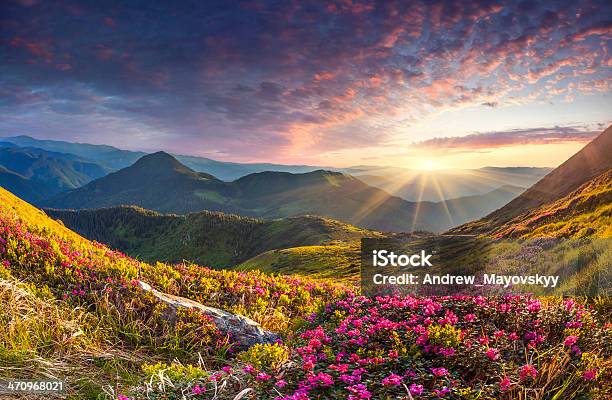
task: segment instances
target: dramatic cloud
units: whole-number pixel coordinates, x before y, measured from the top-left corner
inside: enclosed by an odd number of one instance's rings
[[[549,144],[573,142],[586,142],[591,140],[601,132],[601,130],[590,130],[585,127],[581,128],[571,127],[554,127],[550,128],[515,129],[513,130],[479,133],[458,137],[449,137],[435,138],[413,144],[413,148],[443,150],[450,149],[454,150],[456,149],[461,150],[470,149],[475,150],[482,149],[535,144]]]
[[[9,1],[2,4],[0,46],[1,56],[0,136],[15,134],[105,143],[151,150],[162,148],[181,153],[193,153],[244,161],[266,160],[306,162],[323,154],[387,145],[400,138],[410,125],[438,112],[480,106],[484,112],[496,112],[505,106],[570,101],[577,96],[609,94],[612,63],[609,56],[612,31],[612,7],[610,1],[596,0],[570,1],[379,1],[226,1],[148,2]]]

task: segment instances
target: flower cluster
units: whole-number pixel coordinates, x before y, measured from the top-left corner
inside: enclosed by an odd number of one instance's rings
[[[523,390],[537,390],[551,380],[568,393],[598,391],[597,383],[601,378],[601,367],[610,359],[610,348],[603,345],[610,340],[611,329],[597,322],[593,313],[573,300],[561,301],[553,299],[549,301],[520,296],[490,298],[480,297],[411,297],[388,296],[375,298],[355,297],[338,301],[311,319],[309,325],[293,340],[296,367],[284,372],[283,383],[270,398],[279,400],[333,398],[361,399],[388,398],[408,398],[408,392],[414,399],[467,398],[481,394],[488,398],[513,398]],[[563,369],[556,366],[561,358],[567,358]],[[571,349],[580,345],[580,354]],[[270,377],[271,386],[276,377]]]

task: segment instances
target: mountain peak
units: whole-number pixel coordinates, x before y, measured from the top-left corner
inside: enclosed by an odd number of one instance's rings
[[[192,172],[194,171],[187,167],[170,154],[163,151],[152,153],[144,156],[139,159],[133,164],[131,168],[144,168],[151,169],[155,171],[166,170],[178,170]]]

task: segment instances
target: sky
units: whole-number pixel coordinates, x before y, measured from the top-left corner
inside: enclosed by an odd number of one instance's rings
[[[485,166],[557,166],[612,122],[612,62],[610,58],[612,31],[612,3],[608,1],[361,1],[357,0],[323,1],[69,1],[7,0],[0,5],[0,136],[27,135],[39,138],[106,144],[128,149],[197,155],[226,161],[321,165],[325,166],[388,165],[419,169],[474,168]]]

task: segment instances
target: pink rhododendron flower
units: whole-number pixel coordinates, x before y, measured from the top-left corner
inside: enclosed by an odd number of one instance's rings
[[[382,380],[382,384],[386,386],[396,386],[401,384],[402,378],[398,375],[393,373],[386,377]]]
[[[198,394],[202,394],[206,392],[206,391],[205,387],[202,387],[198,385],[197,385],[193,387],[192,392],[192,393],[197,395]]]
[[[564,340],[564,345],[567,346],[572,346],[578,341],[578,337],[573,335],[571,336],[566,337],[565,342]]]
[[[413,396],[420,396],[423,392],[424,389],[423,386],[424,385],[412,384],[409,389],[410,394]]]
[[[505,335],[505,331],[503,330],[498,331],[494,332],[494,335],[495,339],[499,339],[503,337]]]
[[[531,378],[535,379],[537,375],[537,370],[534,366],[530,364],[528,364],[521,366],[519,372],[520,376],[520,380],[523,381],[529,378]]]
[[[354,394],[348,397],[349,400],[367,399],[371,399],[372,395],[370,391],[367,390],[367,386],[363,384],[358,384],[351,386],[347,387],[347,390]]]
[[[455,353],[455,349],[451,348],[443,348],[441,349],[440,349],[439,353],[444,356],[449,357],[454,355]]]
[[[334,380],[331,375],[328,374],[323,372],[319,372],[318,374],[313,376],[309,377],[309,382],[312,384],[320,383],[323,386],[329,386],[333,384]]]
[[[471,322],[475,321],[476,317],[474,314],[467,314],[464,316],[464,320],[467,322]]]
[[[583,374],[583,379],[585,379],[587,381],[591,381],[596,379],[597,375],[598,369],[595,368],[595,369],[586,370]]]
[[[489,348],[485,353],[485,354],[490,360],[494,361],[498,359],[499,357],[499,350],[495,348]]]
[[[511,382],[509,378],[508,377],[504,377],[500,382],[500,389],[503,391],[508,391],[511,386]]]
[[[439,367],[437,368],[431,368],[431,372],[437,377],[439,377],[446,376],[448,373],[447,369],[443,367]]]
[[[261,372],[256,375],[256,379],[260,381],[266,381],[272,378],[269,374],[262,372]]]
[[[450,390],[446,387],[443,388],[434,390],[433,393],[436,397],[441,398],[443,398],[446,394],[450,392]]]
[[[540,300],[536,299],[532,299],[534,300],[530,300],[526,307],[528,311],[533,312],[538,312],[541,308],[541,304]]]

